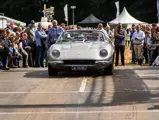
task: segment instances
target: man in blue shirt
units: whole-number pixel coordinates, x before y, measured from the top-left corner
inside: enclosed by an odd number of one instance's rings
[[[38,28],[35,33],[36,47],[36,67],[44,67],[44,54],[46,49],[42,49],[45,48],[43,44],[46,40],[47,36],[45,32],[42,27],[42,25],[40,22],[38,25]]]
[[[5,42],[6,32],[5,30],[0,30],[0,55],[3,65],[3,70],[9,70],[7,57],[8,57],[10,51],[8,46],[10,46]]]
[[[63,32],[64,31],[62,27],[58,26],[58,22],[55,20],[53,20],[52,25],[53,23],[53,27],[49,29],[48,33],[48,37],[47,40],[48,48],[53,44],[55,43],[58,38]]]
[[[133,64],[137,62],[136,55],[134,49],[134,44],[132,40],[132,37],[135,31],[136,31],[135,28],[135,24],[132,25],[132,30],[130,36],[131,44],[131,48],[130,46],[132,53],[132,62]]]

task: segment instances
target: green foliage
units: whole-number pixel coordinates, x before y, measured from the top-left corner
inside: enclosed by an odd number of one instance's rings
[[[49,2],[46,7],[54,6],[55,8],[55,18],[60,21],[64,21],[64,13],[63,8],[66,3],[68,3],[69,7],[69,23],[72,23],[72,11],[70,8],[71,5],[76,5],[77,7],[75,10],[75,22],[78,22],[82,20],[86,17],[91,13],[92,13],[100,19],[106,21],[110,21],[115,18],[116,14],[115,0],[48,0]],[[43,10],[43,5],[42,0],[0,0],[0,11],[5,13],[6,16],[10,17],[26,22],[31,21],[29,20],[34,19],[36,21],[40,21],[41,16],[42,18],[43,13],[39,13]],[[148,22],[150,23],[157,22],[157,17],[156,0],[120,0],[120,13],[124,7],[126,7],[129,13],[134,17],[142,21]]]
[[[127,28],[128,25],[127,24],[123,24],[123,28]]]

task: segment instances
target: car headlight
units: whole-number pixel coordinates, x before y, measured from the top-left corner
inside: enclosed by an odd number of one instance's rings
[[[102,57],[106,57],[108,54],[107,50],[103,49],[100,51],[100,56]]]
[[[53,50],[52,53],[53,57],[58,58],[60,55],[60,51],[58,50]]]

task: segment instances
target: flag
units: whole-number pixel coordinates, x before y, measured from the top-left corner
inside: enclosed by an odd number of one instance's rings
[[[64,8],[65,20],[66,21],[68,22],[68,5],[66,4]]]
[[[157,13],[157,17],[159,17],[159,0],[157,0],[157,11],[158,9]]]
[[[120,12],[119,7],[119,1],[115,2],[115,3],[117,10],[116,17],[117,19],[120,13],[119,10]]]

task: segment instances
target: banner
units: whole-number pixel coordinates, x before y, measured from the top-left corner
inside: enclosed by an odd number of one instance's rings
[[[157,0],[157,17],[159,17],[159,0]]]
[[[68,21],[68,5],[66,4],[64,8],[65,20],[67,23]]]
[[[120,13],[119,6],[119,1],[115,2],[115,3],[117,10],[116,17],[117,19]]]
[[[46,4],[44,4],[44,11],[46,8]]]

